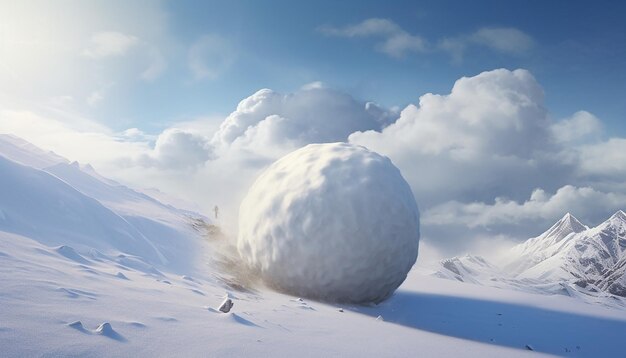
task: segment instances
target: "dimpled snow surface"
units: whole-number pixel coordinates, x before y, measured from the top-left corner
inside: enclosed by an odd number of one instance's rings
[[[419,239],[419,212],[412,191],[400,172],[389,159],[363,147],[345,143],[310,144],[274,162],[256,181],[241,204],[239,222],[238,250],[243,260],[271,287],[296,295],[332,301],[360,303],[379,302],[390,296],[404,280],[417,258]]]

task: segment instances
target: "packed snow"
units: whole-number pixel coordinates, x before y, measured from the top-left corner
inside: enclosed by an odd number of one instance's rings
[[[411,189],[398,170],[389,159],[360,146],[345,143],[310,144],[285,156],[274,163],[256,180],[241,204],[239,222],[238,250],[243,259],[254,271],[258,271],[265,283],[282,291],[305,297],[342,302],[380,302],[391,295],[404,280],[417,258],[419,239],[419,213]]]

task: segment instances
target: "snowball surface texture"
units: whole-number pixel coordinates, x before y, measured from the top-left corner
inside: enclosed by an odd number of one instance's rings
[[[419,212],[412,191],[400,172],[389,159],[360,146],[345,143],[309,144],[289,154],[272,164],[255,182],[242,202],[239,217],[238,251],[246,264],[258,273],[269,286],[294,295],[331,301],[356,303],[379,302],[390,296],[404,280],[417,258],[419,239]]]

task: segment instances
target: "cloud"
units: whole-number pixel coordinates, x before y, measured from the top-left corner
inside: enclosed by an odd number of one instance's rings
[[[447,37],[439,40],[439,49],[449,53],[453,60],[453,62],[460,63],[463,59],[466,50],[473,46],[485,47],[494,51],[510,55],[518,56],[526,54],[534,47],[534,41],[531,36],[516,28],[494,27],[486,27],[478,30],[470,34],[466,34],[454,37]]]
[[[360,23],[339,28],[328,25],[320,26],[318,29],[321,33],[332,36],[351,37],[384,36],[389,36],[403,31],[397,24],[390,20],[378,18],[371,18],[365,20]]]
[[[595,178],[608,178],[622,182],[622,184],[626,175],[626,147],[626,138],[610,138],[609,140],[581,146],[578,149],[580,157],[580,174],[584,176],[591,176]]]
[[[171,170],[193,168],[203,164],[213,157],[212,148],[209,143],[208,139],[200,134],[177,128],[168,128],[159,135],[157,139],[153,150],[149,153],[141,155],[137,161],[140,166],[147,167],[151,167],[155,166],[164,169]],[[126,130],[124,134],[139,135],[134,131]]]
[[[163,70],[168,57],[179,49],[169,31],[168,18],[161,2],[142,0],[124,3],[99,0],[87,1],[67,0],[60,4],[37,1],[27,1],[13,2],[8,10],[1,4],[0,19],[2,26],[2,44],[0,52],[0,94],[4,107],[10,105],[11,109],[28,110],[49,104],[51,98],[70,96],[76,99],[76,106],[85,102],[77,99],[87,99],[93,91],[109,83],[114,83],[121,88],[129,88],[139,79],[155,79]],[[119,106],[121,101],[115,101],[121,92],[107,92],[108,106],[80,107],[91,111],[106,112],[112,107]],[[161,62],[150,56],[151,47],[162,54]]]
[[[379,131],[354,132],[349,138],[350,142],[363,145],[388,156],[398,165],[411,185],[419,202],[426,207],[449,200],[486,200],[499,195],[521,197],[534,188],[548,183],[552,189],[560,179],[575,170],[561,160],[550,132],[550,122],[543,104],[543,91],[531,74],[524,70],[510,71],[502,69],[482,73],[474,77],[458,79],[449,95],[424,94],[419,101],[419,105],[408,105],[395,122]]]
[[[581,141],[590,140],[594,141],[598,139],[602,131],[602,125],[600,120],[592,114],[586,111],[578,111],[569,118],[564,119],[552,125],[551,131],[556,141],[563,143],[579,142]]]
[[[113,31],[105,31],[103,32],[99,32],[92,35],[89,46],[83,50],[83,55],[94,59],[119,56],[125,55],[130,49],[137,45],[138,41],[137,37]]]
[[[427,51],[427,43],[421,36],[409,34],[398,25],[390,20],[377,18],[371,18],[365,20],[360,23],[339,28],[326,25],[318,27],[318,31],[328,36],[349,37],[347,38],[360,37],[377,37],[383,40],[376,45],[377,50],[390,56],[400,58],[411,52],[417,53]]]
[[[84,163],[107,164],[111,163],[112,158],[121,158],[130,155],[138,155],[149,151],[148,143],[139,141],[135,142],[120,140],[116,134],[105,126],[94,121],[66,113],[58,112],[42,114],[31,111],[22,111],[8,110],[0,108],[0,132],[13,134],[23,138],[40,147],[49,150],[53,150],[58,154],[72,160],[77,160]],[[108,167],[115,169],[115,165]]]
[[[188,52],[188,66],[196,80],[209,79],[215,79],[230,67],[234,61],[236,56],[235,50],[230,41],[218,35],[212,34],[207,34],[198,39],[190,48]]]
[[[429,45],[429,41],[417,34],[411,34],[389,19],[371,18],[358,23],[341,27],[335,27],[328,25],[324,25],[317,28],[318,32],[328,36],[351,38],[362,38],[373,37],[381,40],[375,45],[375,49],[392,57],[401,58],[410,53],[427,53],[438,49],[449,53],[455,62],[461,62],[467,48],[473,46],[480,46],[488,48],[494,51],[510,55],[519,55],[527,53],[534,45],[534,41],[529,35],[518,29],[507,27],[485,27],[478,30],[473,33],[459,36],[442,38],[437,41],[438,46],[432,49]]]
[[[534,42],[530,36],[520,30],[513,28],[494,28],[484,28],[480,29],[473,34],[469,36],[469,40],[473,43],[481,45],[506,54],[521,54],[525,53],[533,47]]]
[[[603,212],[613,212],[626,207],[626,193],[601,192],[589,187],[576,187],[569,184],[558,189],[554,194],[550,195],[542,189],[535,189],[528,200],[519,202],[497,196],[491,205],[483,202],[463,203],[452,201],[431,208],[423,214],[422,221],[424,225],[462,225],[470,228],[509,225],[518,225],[526,221],[543,221],[547,218],[554,221],[569,211],[581,219],[588,219],[596,221],[605,219]]]
[[[156,139],[152,136],[148,135],[141,130],[137,128],[130,128],[121,132],[120,135],[124,140],[133,141],[150,141],[154,139]]]
[[[373,129],[380,129],[385,111],[375,112],[365,103],[356,100],[349,95],[333,90],[317,86],[306,86],[302,89],[290,94],[283,94],[267,89],[262,89],[239,103],[236,110],[225,119],[211,141],[218,147],[238,147],[253,150],[257,153],[274,157],[279,153],[283,154],[292,149],[314,142],[326,142],[345,141],[350,133],[358,130]]]

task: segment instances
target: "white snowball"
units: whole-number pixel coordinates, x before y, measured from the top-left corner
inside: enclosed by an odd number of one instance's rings
[[[287,155],[274,163],[256,180],[241,204],[239,222],[238,250],[243,260],[270,286],[295,295],[332,301],[362,303],[383,301],[403,282],[417,258],[419,238],[419,212],[410,187],[389,159],[360,146],[342,143],[308,145]]]

